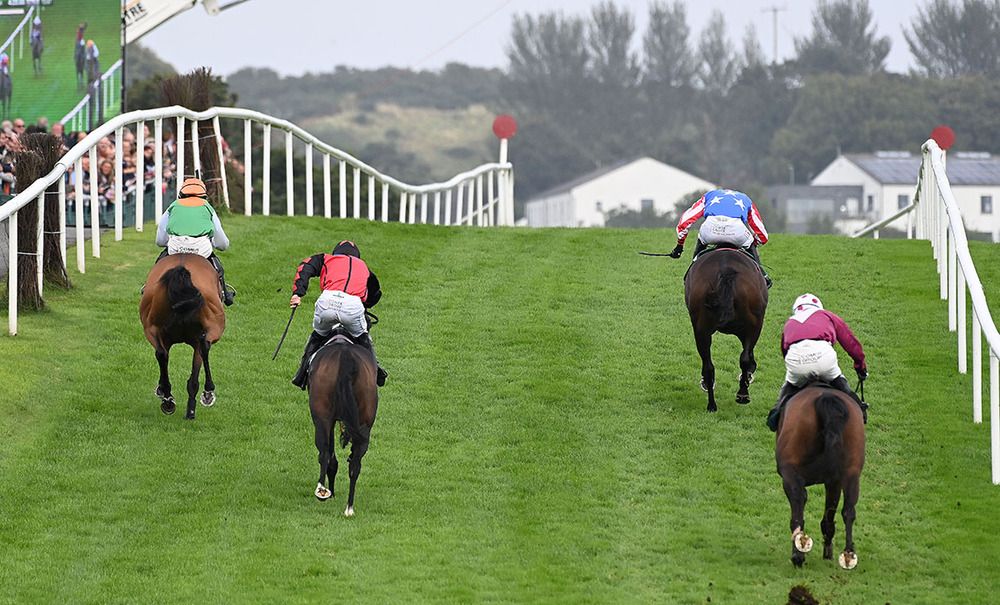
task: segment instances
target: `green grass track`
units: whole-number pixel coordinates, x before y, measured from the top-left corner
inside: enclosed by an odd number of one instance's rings
[[[117,243],[105,236],[102,260],[91,259],[71,291],[47,292],[48,311],[22,315],[19,336],[0,340],[0,602],[247,602],[780,603],[792,585],[805,584],[824,603],[990,603],[1000,582],[1000,488],[989,481],[989,424],[971,423],[970,377],[956,374],[954,347],[927,242],[779,236],[761,252],[776,281],[758,356],[760,367],[749,407],[735,405],[738,345],[730,336],[715,341],[720,412],[709,416],[698,382],[699,364],[681,294],[685,261],[639,257],[635,251],[670,247],[667,231],[470,229],[297,218],[223,217],[234,246],[221,256],[239,295],[212,360],[220,401],[192,422],[162,415],[153,393],[157,366],[138,322],[138,289],[156,253],[150,230]],[[855,534],[860,566],[847,573],[814,551],[801,571],[789,563],[788,507],[773,460],[773,436],[762,423],[783,377],[778,334],[794,296],[808,289],[853,325],[870,358],[868,448]],[[385,287],[374,340],[390,374],[361,476],[354,519],[345,519],[346,467],[342,465],[334,500],[320,504],[312,495],[318,468],[306,396],[288,383],[307,333],[315,282],[276,363],[269,359],[288,315],[289,288],[295,262],[344,238],[354,238]],[[987,284],[1000,284],[1000,252],[985,244],[973,247]],[[178,346],[170,363],[176,392],[182,392],[191,353]],[[806,528],[820,542],[821,488],[812,488]],[[844,547],[840,515],[835,550]]]

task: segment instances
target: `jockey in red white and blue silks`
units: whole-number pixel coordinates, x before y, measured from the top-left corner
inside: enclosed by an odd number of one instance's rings
[[[676,229],[677,235],[677,245],[670,254],[674,258],[679,258],[683,251],[683,246],[689,230],[695,222],[704,216],[705,220],[699,232],[697,244],[694,253],[695,259],[709,245],[729,245],[747,250],[760,266],[760,260],[756,248],[768,242],[768,235],[761,216],[755,204],[746,194],[732,189],[716,189],[706,193],[683,213]],[[761,265],[761,269],[769,288],[772,283]]]
[[[841,371],[833,345],[839,343],[852,359],[859,380],[866,380],[868,373],[863,347],[844,320],[837,315],[824,309],[818,297],[808,292],[798,297],[793,305],[793,314],[786,322],[782,331],[781,348],[785,360],[786,372],[785,382],[774,407],[768,415],[768,426],[776,432],[782,404],[794,394],[814,381],[821,381],[852,396],[861,405],[863,413],[867,408],[855,394]]]

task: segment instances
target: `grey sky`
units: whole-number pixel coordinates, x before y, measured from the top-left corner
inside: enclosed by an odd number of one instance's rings
[[[363,68],[392,66],[434,69],[453,61],[479,66],[506,67],[505,51],[513,14],[560,10],[570,14],[586,14],[598,0],[376,0],[361,2],[338,2],[330,0],[252,0],[212,18],[199,6],[179,15],[144,37],[141,41],[183,72],[205,64],[223,76],[246,66],[266,66],[286,75],[329,71],[339,64]],[[788,10],[779,13],[778,52],[783,59],[793,54],[793,38],[810,32],[814,0],[687,0],[688,17],[695,39],[714,9],[723,10],[734,44],[740,45],[747,25],[754,25],[768,59],[772,54],[773,34],[772,15],[764,9],[778,4]],[[918,2],[911,0],[870,0],[880,34],[891,37],[892,47],[887,63],[890,71],[905,72],[913,63],[902,32],[916,14]],[[616,0],[619,5],[628,6],[637,17],[637,39],[645,29],[649,0]]]

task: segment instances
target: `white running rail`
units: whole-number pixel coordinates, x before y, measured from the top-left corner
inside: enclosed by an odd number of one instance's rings
[[[90,86],[90,91],[82,97],[75,107],[59,121],[64,125],[65,132],[69,132],[92,129],[95,122],[100,120],[100,116],[105,112],[109,112],[121,103],[121,69],[123,62],[120,58],[94,82]],[[91,100],[96,96],[103,106],[99,108],[91,104]],[[92,111],[84,111],[92,107]],[[97,87],[101,87],[99,92]]]
[[[13,45],[17,37],[19,48],[18,59],[23,58],[24,40],[24,27],[30,22],[35,10],[35,6],[31,6],[26,13],[23,19],[0,48],[0,54],[8,51],[10,74],[14,71],[14,54]]]
[[[982,423],[982,339],[985,335],[989,350],[990,386],[990,428],[992,483],[1000,484],[1000,346],[1000,337],[988,307],[984,291],[970,253],[963,220],[959,206],[952,191],[945,169],[945,154],[932,138],[922,146],[923,156],[914,203],[892,216],[856,233],[854,237],[868,234],[906,212],[911,213],[914,220],[907,223],[915,225],[917,238],[930,240],[939,275],[940,299],[948,301],[948,318],[949,330],[957,333],[958,372],[965,374],[968,370],[967,292],[972,304],[972,361],[973,371],[972,392],[973,423]]]
[[[177,145],[177,175],[191,175],[201,168],[198,148],[186,164],[183,152],[185,133],[193,138],[199,136],[198,123],[210,121],[220,163],[222,184],[226,183],[220,119],[234,119],[243,121],[244,145],[244,187],[243,214],[251,216],[256,193],[261,215],[270,215],[270,153],[263,153],[262,191],[253,192],[251,156],[254,128],[261,129],[264,150],[270,150],[271,130],[277,128],[285,133],[286,181],[294,184],[294,165],[291,160],[297,138],[305,154],[305,216],[319,215],[312,176],[313,156],[318,153],[323,163],[322,215],[327,218],[335,216],[332,184],[337,183],[336,217],[442,225],[513,226],[513,167],[506,159],[507,140],[501,140],[500,162],[485,164],[439,183],[412,185],[390,177],[349,154],[323,142],[291,122],[251,110],[219,106],[200,113],[177,106],[120,114],[91,132],[64,155],[49,174],[28,186],[24,191],[0,207],[0,223],[8,223],[8,330],[11,335],[17,334],[17,212],[27,204],[42,200],[48,187],[59,183],[59,208],[66,209],[66,175],[71,166],[77,175],[82,174],[82,158],[88,155],[91,168],[98,165],[97,142],[114,132],[116,200],[122,200],[123,166],[122,142],[125,128],[136,131],[136,149],[141,153],[146,122],[153,122],[153,135],[157,142],[155,175],[148,180],[140,169],[136,186],[135,227],[143,231],[143,192],[146,184],[154,184],[154,220],[162,214],[164,182],[162,145],[164,120],[173,121]],[[86,243],[83,210],[83,178],[75,179],[75,222],[77,271],[85,272]],[[100,258],[99,203],[90,203],[90,236],[92,256]],[[116,203],[114,207],[114,240],[123,239],[123,205]],[[60,232],[63,260],[66,264],[66,213],[61,211]],[[291,184],[287,190],[285,214],[292,216],[296,211]],[[367,184],[366,212],[362,211],[362,178]],[[97,170],[90,170],[91,191],[97,191]],[[340,179],[333,182],[330,165],[335,161]],[[41,233],[44,213],[39,211],[37,233]],[[230,206],[227,187],[222,188],[226,207]],[[42,266],[42,250],[39,246],[38,265]]]

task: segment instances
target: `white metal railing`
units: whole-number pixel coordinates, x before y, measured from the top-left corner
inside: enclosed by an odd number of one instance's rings
[[[95,81],[89,85],[89,90],[81,99],[73,109],[60,120],[66,132],[89,130],[99,121],[104,112],[109,112],[121,103],[121,69],[123,62],[120,58]],[[100,108],[96,105],[100,103]]]
[[[990,430],[992,483],[1000,484],[1000,346],[1000,336],[995,325],[975,266],[970,253],[961,211],[952,191],[946,172],[946,156],[932,138],[922,146],[923,157],[913,204],[891,217],[856,233],[855,237],[867,234],[905,213],[913,219],[907,225],[914,224],[917,238],[930,240],[939,275],[939,293],[942,300],[947,300],[949,330],[957,333],[958,372],[965,374],[968,370],[967,294],[971,298],[972,316],[973,422],[982,423],[982,339],[984,334],[989,348],[990,388]]]
[[[263,187],[259,194],[261,214],[270,215],[271,129],[285,131],[286,175],[286,215],[295,215],[293,151],[296,138],[304,148],[306,161],[305,216],[317,214],[312,173],[313,154],[320,153],[323,164],[323,217],[334,217],[330,162],[338,162],[338,217],[347,218],[441,225],[513,226],[513,167],[506,159],[507,139],[501,140],[499,162],[485,164],[440,183],[412,185],[388,176],[345,152],[323,142],[291,122],[247,109],[219,107],[200,112],[174,106],[118,115],[91,132],[64,155],[50,173],[34,182],[0,208],[0,222],[8,222],[8,322],[10,335],[17,334],[17,212],[27,204],[42,200],[48,187],[59,183],[60,237],[63,261],[66,265],[66,175],[72,165],[75,175],[82,175],[82,157],[87,156],[90,164],[89,179],[92,199],[97,193],[97,143],[113,133],[115,186],[114,225],[115,241],[123,238],[123,134],[126,128],[136,131],[137,166],[142,166],[141,160],[144,147],[144,125],[153,121],[156,144],[154,175],[148,180],[143,169],[136,170],[135,228],[143,231],[144,186],[152,182],[154,195],[154,220],[163,212],[163,120],[176,120],[176,176],[192,175],[201,169],[200,148],[195,144],[189,164],[184,161],[185,134],[199,141],[198,123],[211,121],[220,167],[225,206],[230,207],[220,119],[243,120],[244,215],[251,216],[255,192],[252,187],[252,145],[254,125],[263,130]],[[83,178],[75,178],[75,222],[77,270],[84,273],[86,252],[83,210]],[[90,235],[92,256],[100,258],[101,238],[98,202],[90,204]],[[362,176],[367,184],[367,212],[362,214]],[[38,213],[38,233],[42,232],[44,211]],[[38,267],[43,264],[43,246],[38,246]],[[397,201],[398,213],[389,207]],[[346,175],[351,171],[350,184]]]
[[[24,31],[25,25],[29,23],[35,11],[35,7],[31,6],[26,12],[24,17],[0,48],[0,54],[8,51],[10,73],[14,72],[14,51],[13,47],[16,37],[18,42],[18,59],[23,58],[24,40]]]

